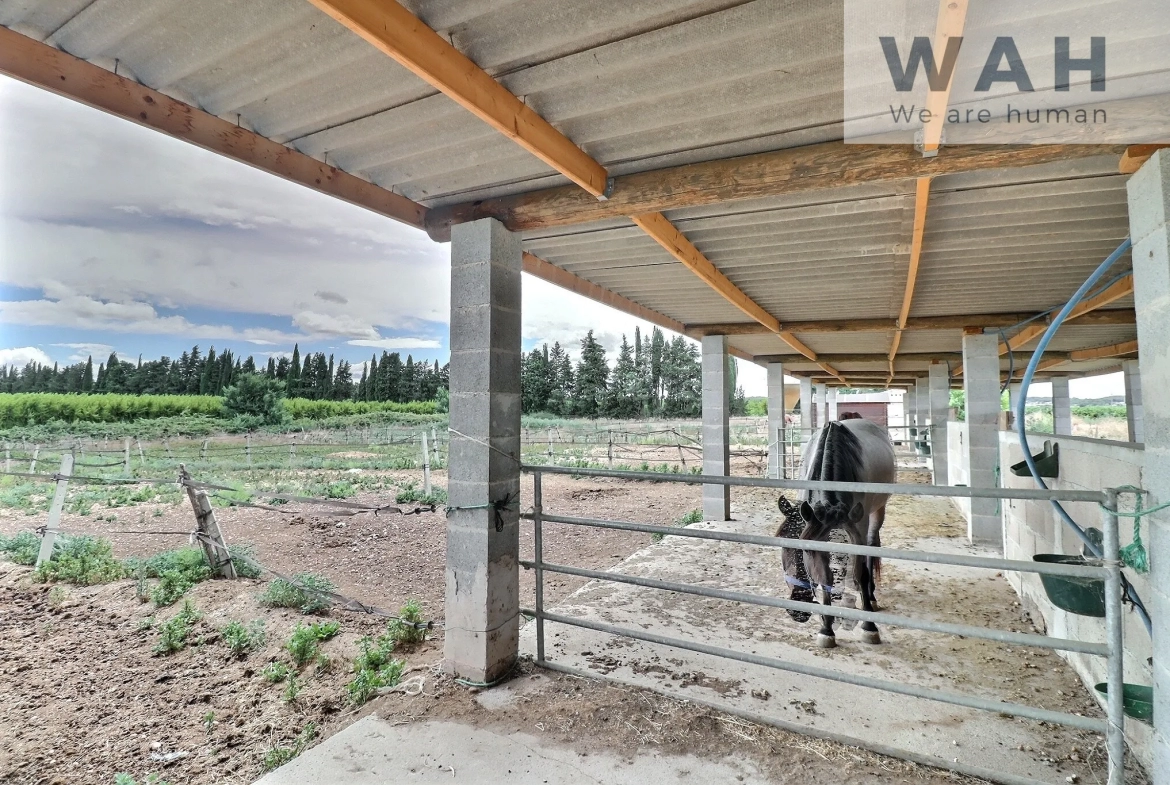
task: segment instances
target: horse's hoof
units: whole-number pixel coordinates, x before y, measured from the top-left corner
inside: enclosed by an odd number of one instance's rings
[[[876,645],[881,643],[880,635],[878,630],[874,630],[870,631],[866,630],[861,630],[860,639],[863,643]]]
[[[818,634],[817,639],[817,647],[823,649],[828,649],[835,648],[837,644],[835,636],[833,635]]]
[[[791,610],[787,610],[788,615],[797,622],[802,624],[808,622],[811,617],[811,614],[807,612]]]

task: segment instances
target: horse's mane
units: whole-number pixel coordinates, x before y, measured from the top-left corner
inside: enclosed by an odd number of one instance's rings
[[[857,482],[862,461],[862,448],[860,440],[849,428],[837,422],[831,422],[822,430],[804,479],[837,482]],[[833,523],[845,518],[853,502],[853,493],[827,490],[810,493],[810,501],[818,513],[818,520],[824,515],[825,523]],[[819,494],[819,500],[812,501]]]

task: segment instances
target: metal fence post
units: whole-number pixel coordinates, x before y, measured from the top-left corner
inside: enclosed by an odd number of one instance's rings
[[[1108,488],[1105,492],[1103,551],[1104,562],[1107,572],[1105,588],[1106,629],[1109,652],[1107,660],[1107,720],[1106,743],[1108,755],[1108,785],[1124,785],[1124,753],[1125,749],[1123,699],[1124,665],[1121,569],[1119,553],[1119,525],[1116,513],[1118,492]]]
[[[52,557],[54,543],[65,499],[69,476],[72,472],[74,458],[72,452],[65,452],[62,457],[59,473],[47,523],[41,542],[36,563],[38,567]]]
[[[543,585],[542,510],[542,498],[541,475],[540,471],[534,471],[533,476],[533,510],[534,544],[535,608],[537,655],[537,662],[542,664],[545,660]]]

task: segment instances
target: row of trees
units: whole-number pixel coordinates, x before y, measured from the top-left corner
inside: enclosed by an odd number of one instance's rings
[[[346,400],[406,402],[435,400],[439,387],[447,387],[447,368],[423,362],[416,363],[410,354],[403,363],[399,354],[383,352],[381,358],[374,356],[358,383],[354,382],[351,364],[320,352],[301,355],[297,344],[290,357],[270,358],[265,366],[258,367],[252,355],[241,361],[230,349],[217,353],[213,346],[205,356],[197,345],[175,360],[165,356],[157,360],[133,363],[120,359],[115,352],[94,371],[92,356],[83,362],[63,367],[29,363],[22,368],[0,368],[0,392],[115,393],[138,395],[219,395],[244,375],[258,374],[283,382],[286,396],[316,400]]]
[[[635,328],[633,344],[623,335],[615,364],[610,368],[605,351],[590,330],[582,340],[580,356],[575,366],[560,342],[535,348],[521,359],[522,410],[527,413],[544,412],[564,416],[631,418],[660,416],[669,417],[692,417],[701,414],[702,369],[697,345],[679,335],[669,341],[656,326],[648,337],[643,338],[639,328]],[[732,414],[742,414],[746,403],[743,391],[735,381],[736,365],[731,360],[728,372],[732,374]]]

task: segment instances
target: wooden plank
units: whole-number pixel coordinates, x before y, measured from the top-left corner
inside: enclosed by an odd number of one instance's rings
[[[957,57],[966,19],[968,0],[941,0],[933,43],[933,50],[935,61],[940,63],[940,69],[950,71]],[[949,79],[944,90],[939,91],[929,90],[925,107],[931,114],[929,120],[923,129],[923,155],[935,155],[940,146],[953,79]],[[948,50],[949,42],[959,39],[950,53]]]
[[[0,26],[0,72],[17,79],[267,172],[415,227],[422,227],[426,208],[400,195],[389,191],[166,95],[6,28]]]
[[[40,542],[37,559],[35,563],[37,567],[51,559],[68,486],[68,479],[72,474],[74,459],[72,452],[67,452],[62,455],[62,459],[46,526]]]
[[[1133,293],[1133,276],[1130,274],[1119,280],[1097,295],[1083,301],[1071,311],[1065,321],[1066,324],[1071,321],[1110,304]],[[999,355],[1007,354],[1009,347],[1014,350],[1022,347],[1044,334],[1049,326],[1045,323],[1034,323],[1025,327],[1017,333],[1008,337],[1008,343],[1000,342]]]
[[[1133,174],[1159,149],[1170,147],[1170,144],[1142,144],[1129,146],[1121,157],[1118,169],[1121,174]]]
[[[427,230],[435,240],[449,241],[450,225],[493,216],[515,231],[580,224],[628,215],[772,196],[782,194],[804,193],[864,183],[896,181],[974,171],[1020,167],[1104,155],[1121,155],[1125,149],[1122,145],[956,145],[943,147],[935,157],[926,158],[909,146],[881,145],[847,145],[841,142],[831,142],[726,159],[714,160],[616,177],[608,201],[600,202],[572,185],[430,209],[427,215]]]
[[[205,491],[195,488],[191,482],[191,478],[184,465],[180,464],[179,470],[180,480],[184,486],[196,517],[197,531],[200,535],[199,541],[208,563],[212,569],[212,574],[229,579],[234,579],[238,577],[224,538],[216,520],[213,508]]]
[[[908,272],[902,303],[896,323],[896,328],[888,355],[890,378],[894,376],[894,364],[913,299],[919,269],[930,189],[931,177],[917,178],[916,185],[915,204]],[[937,150],[937,137],[934,150]],[[945,110],[945,95],[943,107]]]
[[[1137,339],[1133,340],[1099,347],[1076,350],[1069,353],[1069,360],[1080,361],[1114,357],[1137,353],[1139,349]]]
[[[903,331],[946,330],[960,330],[966,327],[987,328],[1010,327],[1036,315],[1032,313],[1005,313],[962,316],[909,317]],[[795,333],[888,332],[896,329],[896,319],[848,319],[840,320],[783,322],[781,327]],[[756,322],[689,324],[684,331],[689,337],[699,338],[705,335],[769,335],[771,331]],[[1122,308],[1095,311],[1083,315],[1079,318],[1080,324],[1136,324],[1136,315],[1134,309]]]
[[[537,113],[528,107],[471,60],[400,4],[391,0],[310,0],[315,6],[503,134],[570,179],[594,197],[602,196],[606,190],[608,176],[605,169]]]

